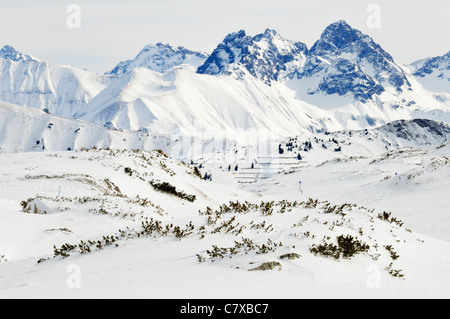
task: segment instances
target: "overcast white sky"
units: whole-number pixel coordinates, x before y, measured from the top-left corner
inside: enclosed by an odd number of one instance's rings
[[[421,58],[442,55],[450,50],[450,0],[312,0],[229,0],[225,1],[203,0],[149,0],[145,1],[131,0],[126,1],[110,0],[74,0],[70,1],[54,0],[22,0],[12,1],[0,0],[0,46],[10,44],[23,53],[31,54],[39,59],[61,64],[68,64],[102,73],[113,68],[119,61],[132,58],[147,44],[160,42],[184,46],[190,49],[211,52],[227,34],[244,28],[250,36],[260,33],[267,28],[275,29],[284,37],[306,43],[310,47],[320,36],[325,27],[338,20],[344,19],[351,25],[372,37],[401,64],[407,64]],[[68,29],[66,22],[69,15],[65,10],[73,2],[81,7],[81,29]],[[369,28],[366,22],[369,15],[367,8],[369,4],[377,4],[381,10],[381,28]]]

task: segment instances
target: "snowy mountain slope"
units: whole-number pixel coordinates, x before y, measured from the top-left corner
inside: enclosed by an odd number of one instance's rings
[[[97,236],[103,231],[105,235],[128,227],[139,227],[143,221],[151,218],[161,221],[169,222],[175,218],[183,220],[187,210],[194,212],[206,208],[205,204],[222,204],[213,199],[219,194],[217,189],[204,189],[205,182],[195,175],[193,167],[172,159],[157,151],[110,151],[86,150],[70,152],[22,154],[22,161],[15,164],[16,172],[12,174],[2,171],[2,204],[9,201],[8,208],[23,210],[18,214],[26,220],[19,232],[31,232],[36,239],[33,245],[37,250],[30,249],[20,233],[7,235],[6,226],[2,219],[1,244],[3,251],[5,247],[4,242],[9,241],[10,248],[7,253],[10,261],[33,258],[39,254],[46,255],[53,254],[53,245],[61,246],[68,240],[72,242],[87,237]],[[166,182],[175,187],[177,192],[195,196],[195,200],[186,199],[173,194],[161,191],[149,183]],[[2,164],[17,158],[10,154],[2,154]],[[225,197],[232,198],[231,191],[224,187]],[[49,217],[37,225],[36,217]],[[1,218],[9,218],[8,214],[2,214]],[[20,220],[9,219],[12,224]],[[10,229],[18,229],[9,223]],[[245,194],[250,198],[255,195]],[[71,230],[66,232],[59,228]],[[22,187],[21,193],[16,191]],[[31,212],[26,207],[31,206]],[[12,235],[11,241],[7,239]]]
[[[68,118],[46,113],[42,111],[0,102],[0,153],[15,153],[61,151],[67,151],[93,148],[106,149],[121,149],[131,150],[138,149],[151,151],[157,149],[163,150],[173,157],[189,161],[193,159],[197,153],[201,154],[204,149],[209,149],[211,145],[216,146],[220,140],[222,147],[218,151],[230,149],[236,142],[236,133],[228,135],[224,134],[218,137],[215,131],[199,131],[195,139],[178,131],[173,134],[158,134],[150,133],[145,130],[137,131],[127,131],[111,129],[95,125],[85,121]],[[246,139],[244,134],[238,134],[240,138]]]
[[[294,132],[289,136],[296,136],[302,141],[310,141],[323,140],[330,149],[326,151],[334,155],[334,144],[328,141],[333,137],[342,142],[342,152],[349,155],[369,155],[378,156],[383,152],[400,147],[417,147],[434,148],[446,143],[450,137],[448,125],[444,123],[430,120],[417,119],[409,121],[404,120],[393,122],[379,128],[359,131],[350,130],[318,133],[314,131],[304,131],[298,136],[299,129],[277,133],[277,131],[249,131],[245,132],[225,131],[220,135],[216,129],[212,130],[207,127],[193,126],[193,133],[196,137],[194,140],[180,131],[174,131],[171,135],[149,134],[146,130],[136,131],[121,131],[109,129],[83,121],[47,114],[41,111],[8,104],[0,103],[0,153],[7,153],[37,151],[62,151],[93,147],[119,149],[142,149],[146,150],[161,149],[174,157],[188,161],[193,159],[197,160],[199,156],[206,158],[214,157],[221,158],[215,152],[224,152],[225,157],[232,153],[235,158],[242,157],[241,152],[234,154],[233,145],[241,145],[245,148],[254,140],[261,144],[269,142],[274,146],[273,153],[277,152],[278,143],[283,141],[287,133]],[[152,71],[140,69],[146,74]],[[376,145],[377,152],[373,153],[374,145]],[[323,148],[319,143],[315,148]],[[304,149],[299,144],[300,152]]]
[[[424,59],[418,61],[411,64],[410,67],[412,70],[413,74],[422,85],[427,89],[434,92],[441,93],[449,93],[446,95],[441,97],[441,99],[449,98],[450,90],[450,50],[448,53],[442,56]]]
[[[332,120],[332,115],[313,106],[295,99],[291,91],[282,86],[269,87],[242,70],[245,80],[240,81],[228,76],[217,76],[197,74],[192,67],[185,65],[173,69],[164,74],[141,68],[136,69],[131,73],[118,79],[109,87],[91,101],[87,107],[92,111],[82,119],[100,125],[110,122],[116,128],[135,130],[145,127],[154,132],[169,133],[180,131],[189,134],[195,133],[200,125],[203,130],[215,129],[219,135],[227,131],[245,131],[264,130],[283,135],[294,132],[302,132],[319,130],[325,127],[329,129],[338,129],[343,126]]]
[[[180,46],[180,47],[175,48],[167,44],[158,43],[155,45],[150,44],[144,47],[138,55],[132,60],[122,61],[112,70],[106,73],[106,75],[113,75],[120,76],[131,72],[136,68],[146,68],[157,72],[164,73],[174,67],[183,64],[187,64],[196,67],[202,65],[208,56],[206,53],[192,51]]]
[[[450,294],[447,285],[450,264],[449,243],[418,233],[395,215],[351,202],[341,206],[347,198],[343,197],[335,203],[308,199],[308,195],[328,195],[334,198],[339,195],[339,178],[351,178],[350,170],[362,170],[355,162],[324,165],[321,172],[311,168],[305,171],[306,177],[314,172],[316,181],[324,179],[334,170],[336,176],[321,184],[321,193],[308,182],[303,196],[293,193],[288,182],[297,181],[298,176],[289,173],[278,178],[282,185],[266,179],[266,191],[254,192],[215,182],[204,181],[195,176],[192,167],[170,159],[159,152],[90,150],[78,152],[19,154],[1,154],[2,165],[0,187],[0,253],[8,261],[0,263],[2,276],[1,297],[16,298],[51,297],[94,298],[137,297],[142,298],[360,298],[446,298]],[[156,180],[173,185],[177,191],[196,196],[193,202],[156,190],[150,183]],[[362,200],[376,199],[378,193],[371,191]],[[373,163],[374,170],[385,164]]]
[[[64,151],[91,147],[104,148],[133,149],[137,148],[150,150],[159,148],[159,145],[167,145],[167,140],[170,141],[170,137],[158,136],[151,136],[147,133],[143,132],[122,132],[103,128],[80,120],[76,120],[55,115],[47,114],[42,111],[4,103],[0,103],[0,153],[30,152],[49,151]]]
[[[254,143],[235,147],[221,157],[216,155],[214,159],[203,162],[203,169],[211,173],[215,182],[238,186],[245,190],[256,192],[268,200],[282,193],[284,198],[292,201],[310,197],[342,204],[357,200],[361,204],[383,211],[389,211],[404,221],[407,227],[427,235],[449,241],[450,228],[449,217],[450,205],[445,194],[449,191],[450,163],[450,127],[447,123],[416,119],[411,121],[397,121],[375,129],[319,133],[309,136],[302,135],[273,141],[272,148],[268,152],[263,149],[255,149]],[[202,158],[209,159],[208,154],[203,154]],[[298,193],[300,180],[302,193]],[[231,164],[231,170],[226,168]]]
[[[447,123],[418,119],[408,121],[402,120],[393,122],[375,129],[353,130],[348,130],[333,132],[323,132],[312,134],[293,136],[288,138],[280,137],[265,141],[255,140],[233,144],[230,148],[223,150],[215,148],[204,148],[203,152],[193,159],[199,162],[207,169],[213,170],[220,166],[225,174],[218,174],[223,177],[228,175],[223,182],[230,183],[237,183],[242,181],[237,178],[239,174],[231,170],[234,176],[229,175],[228,164],[233,168],[237,165],[247,174],[262,177],[276,177],[278,173],[286,173],[307,167],[320,166],[328,162],[345,159],[355,160],[359,159],[380,158],[391,152],[401,154],[403,149],[421,150],[418,155],[439,150],[445,150],[450,141],[450,127]],[[182,158],[187,161],[191,158]],[[251,169],[252,165],[256,170]]]
[[[446,123],[420,119],[414,119],[416,120],[408,121],[403,120],[392,122],[375,130],[381,132],[393,135],[396,137],[409,142],[413,145],[419,147],[424,147],[428,146],[435,147],[442,145],[450,140],[450,126]]]
[[[297,180],[302,180],[304,195],[320,198],[329,198],[337,203],[341,203],[357,197],[360,203],[381,210],[389,211],[405,222],[408,227],[421,233],[448,241],[450,225],[448,213],[450,208],[448,202],[443,194],[447,192],[449,185],[448,180],[449,172],[448,142],[439,148],[401,146],[382,153],[378,156],[363,155],[351,158],[347,152],[334,160],[326,161],[286,177],[280,176],[275,179],[282,185]],[[287,187],[286,192],[295,196],[295,191]],[[333,192],[328,188],[334,184]]]
[[[299,199],[298,181],[302,182],[303,197],[310,197],[329,200],[337,204],[342,204],[357,199],[359,203],[378,210],[391,212],[405,223],[406,227],[427,235],[449,241],[449,234],[450,226],[448,214],[450,207],[445,195],[449,188],[450,165],[448,142],[442,148],[420,147],[408,147],[406,143],[402,146],[381,152],[382,148],[377,149],[376,143],[365,145],[365,152],[352,152],[352,147],[344,144],[340,144],[343,151],[330,156],[334,150],[328,152],[317,148],[309,153],[302,153],[303,158],[309,163],[306,167],[282,173],[250,185],[243,189],[256,191],[264,197],[268,197],[272,194],[283,191],[287,200]],[[280,189],[273,191],[274,185],[279,185]],[[216,180],[220,179],[219,173],[215,173]]]
[[[308,139],[313,145],[318,144],[313,153],[320,149],[330,149],[336,158],[343,154],[347,156],[382,156],[385,152],[394,151],[403,148],[419,148],[425,150],[433,150],[444,145],[450,141],[450,125],[446,123],[442,122],[424,119],[414,119],[412,120],[400,120],[392,122],[377,128],[352,131],[353,130],[347,130],[335,132],[328,132],[324,134],[316,134]],[[334,152],[334,148],[341,148],[340,152]],[[324,142],[317,142],[320,140]]]
[[[69,117],[77,118],[88,112],[85,107],[88,102],[95,96],[108,86],[109,81],[108,77],[71,67],[67,66],[62,66],[36,60],[20,53],[10,48],[7,53],[3,52],[0,56],[0,100],[5,102],[32,108],[45,109],[54,114]],[[6,46],[1,50],[5,51]]]
[[[269,86],[255,78],[242,66],[239,70],[239,79],[226,75],[196,74],[191,67],[185,65],[173,69],[163,74],[140,68],[135,69],[130,73],[115,80],[108,88],[92,99],[88,106],[90,113],[83,117],[84,120],[103,126],[132,130],[147,128],[154,132],[169,133],[180,130],[187,134],[193,134],[200,126],[204,129],[215,129],[219,132],[230,130],[244,131],[269,130],[276,134],[287,136],[305,131],[355,129],[380,126],[395,120],[425,117],[446,120],[447,108],[421,88],[417,82],[412,81],[412,86],[417,90],[404,92],[400,97],[388,92],[384,92],[373,100],[365,102],[355,100],[351,97],[342,97],[342,101],[333,96],[317,95],[310,99],[311,95],[301,96],[299,92],[304,89],[302,80],[294,79],[289,81],[287,87],[284,83],[274,82]],[[423,113],[432,110],[442,110],[442,114]]]

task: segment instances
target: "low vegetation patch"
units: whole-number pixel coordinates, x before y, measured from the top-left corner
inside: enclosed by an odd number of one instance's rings
[[[402,272],[402,270],[394,269],[393,267],[393,263],[390,263],[386,268],[386,269],[390,275],[396,278],[404,279],[405,277],[405,276]]]
[[[198,217],[184,226],[141,216],[140,223],[115,233],[75,243],[66,243],[53,249],[53,257],[66,258],[75,255],[82,255],[101,250],[120,246],[124,241],[142,238],[155,238],[168,237],[168,240],[182,240],[189,238],[196,240],[205,240],[209,249],[200,251],[196,255],[198,262],[211,262],[230,267],[228,260],[233,259],[233,263],[240,263],[240,267],[233,267],[252,271],[281,269],[281,264],[290,261],[296,263],[301,261],[300,257],[310,254],[340,260],[349,260],[358,255],[364,255],[376,261],[383,255],[385,260],[394,262],[399,256],[389,242],[380,242],[371,237],[376,228],[389,232],[395,237],[401,234],[402,222],[386,212],[377,215],[374,211],[354,204],[333,205],[325,201],[310,198],[304,201],[264,201],[253,203],[246,201],[230,201],[214,208],[207,207],[199,212]],[[122,214],[116,215],[118,210],[136,209],[136,205],[143,210],[147,207],[156,207],[146,198],[130,198],[125,195],[119,196],[121,190],[111,181],[106,179],[101,181],[113,196],[99,198],[86,208],[97,214],[105,214],[117,217],[126,216]],[[167,182],[151,180],[150,184],[156,190],[191,202],[195,201],[195,195],[189,195]],[[395,270],[391,264],[385,268],[390,275],[400,278],[404,276],[401,270]],[[33,213],[33,198],[22,203],[23,209]],[[250,270],[248,264],[249,258],[255,265],[261,265]],[[76,203],[90,202],[89,198],[75,200]],[[61,197],[54,200],[65,202],[69,199]],[[70,234],[70,232],[59,229],[63,233]],[[267,260],[278,260],[266,264]],[[42,258],[38,262],[43,262],[48,259]],[[134,171],[129,171],[134,178]],[[118,201],[109,202],[110,198]]]
[[[402,227],[404,223],[396,218],[391,216],[392,214],[384,211],[384,212],[377,215],[377,217],[381,220],[386,221],[390,223],[396,224],[397,226]]]
[[[206,256],[197,255],[198,260],[201,262],[208,260],[212,262],[219,260],[219,259],[230,258],[234,255],[245,255],[251,252],[253,252],[257,255],[267,254],[275,251],[284,245],[280,242],[277,243],[268,238],[264,244],[257,244],[252,240],[248,238],[243,238],[239,241],[235,241],[234,246],[228,247],[218,247],[217,245],[213,245],[211,250],[206,250]]]
[[[317,245],[313,245],[310,249],[311,252],[316,255],[321,255],[327,257],[331,257],[338,260],[339,258],[349,259],[358,254],[368,252],[371,247],[350,235],[341,235],[336,238],[337,241],[337,245],[333,243],[324,243]]]
[[[115,235],[104,236],[100,239],[94,240],[81,241],[77,244],[72,244],[66,243],[59,247],[53,246],[54,251],[53,258],[55,258],[59,256],[65,258],[69,257],[74,254],[86,254],[95,251],[100,251],[109,246],[118,247],[120,242],[124,240],[135,239],[146,237],[163,237],[172,236],[180,240],[185,237],[192,235],[195,228],[192,222],[191,222],[185,227],[176,226],[172,224],[164,225],[159,221],[151,218],[141,223],[141,229],[133,229],[127,228],[124,230],[119,230]],[[44,261],[43,259],[38,262]]]
[[[196,195],[194,195],[186,194],[185,192],[176,190],[176,187],[167,182],[158,182],[153,180],[149,182],[153,187],[157,191],[173,195],[178,197],[184,200],[186,200],[190,202],[194,202],[196,199]]]

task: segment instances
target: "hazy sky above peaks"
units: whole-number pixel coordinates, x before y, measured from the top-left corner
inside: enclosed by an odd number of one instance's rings
[[[450,50],[450,20],[448,16],[450,0],[397,0],[393,1],[377,0],[310,0],[232,0],[222,1],[200,0],[149,0],[145,1],[131,0],[75,0],[71,1],[53,0],[32,1],[28,0],[8,1],[0,0],[0,46],[9,44],[25,54],[29,54],[41,60],[83,68],[102,73],[113,68],[120,61],[134,58],[145,45],[160,42],[195,50],[211,53],[227,34],[243,29],[250,35],[261,33],[267,28],[274,29],[285,38],[303,42],[311,47],[328,25],[339,20],[345,20],[353,27],[370,36],[401,64],[408,64],[418,59],[445,54]],[[67,9],[74,3],[80,10],[79,20],[73,19],[75,12]],[[68,24],[79,21],[81,28],[68,28]]]

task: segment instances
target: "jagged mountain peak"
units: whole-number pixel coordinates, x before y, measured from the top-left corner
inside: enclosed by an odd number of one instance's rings
[[[378,44],[369,36],[356,29],[352,28],[348,23],[343,20],[331,24],[325,29],[320,38],[312,47],[310,51],[313,54],[329,54],[340,55],[343,53],[356,53],[359,59],[367,57],[370,53],[374,51],[383,58],[389,61],[394,62],[392,56],[382,49],[382,47]]]
[[[339,49],[350,43],[360,40],[365,37],[361,31],[354,29],[344,20],[340,20],[340,21],[330,24],[323,32],[320,39],[316,44],[323,43],[327,43]]]
[[[402,68],[396,64],[392,56],[385,51],[371,37],[352,27],[343,19],[328,26],[322,34],[320,38],[309,51],[308,60],[303,73],[299,73],[299,78],[319,78],[318,84],[308,89],[308,94],[314,95],[319,93],[343,95],[351,95],[362,102],[373,99],[373,95],[379,95],[389,88],[396,92],[401,93],[405,88],[409,88],[410,84]]]
[[[198,73],[216,75],[220,74],[242,76],[242,69],[246,69],[251,75],[269,85],[274,81],[284,81],[296,78],[315,78],[307,89],[307,94],[346,95],[350,94],[360,101],[364,102],[386,91],[388,87],[399,93],[411,86],[401,67],[396,64],[393,58],[376,43],[371,37],[352,27],[344,20],[340,20],[329,25],[323,32],[320,38],[309,51],[304,43],[286,39],[274,30],[269,28],[262,33],[252,37],[242,30],[228,34],[202,66],[198,67]]]
[[[267,28],[263,34],[266,35],[270,35],[274,36],[278,35],[278,32],[277,31],[273,29]]]
[[[11,46],[10,45],[6,45],[1,49],[0,50],[0,58],[3,59],[10,60],[16,62],[38,61],[38,60],[29,55],[26,55],[16,50]]]
[[[273,50],[277,51],[282,54],[287,51],[291,51],[306,55],[308,51],[306,44],[300,42],[287,39],[282,36],[276,31],[268,28],[265,32],[257,35],[253,37],[253,41],[258,42],[267,41],[270,47],[269,48]]]
[[[128,129],[153,128],[165,133],[170,132],[172,125],[185,129],[191,130],[191,119],[207,118],[208,123],[221,128],[278,127],[284,131],[302,129],[314,130],[350,128],[361,128],[378,125],[406,116],[417,110],[439,109],[440,104],[433,104],[438,97],[416,89],[426,88],[416,81],[412,82],[415,92],[396,93],[395,88],[407,89],[404,84],[413,77],[409,74],[405,75],[386,52],[368,36],[352,28],[344,21],[339,21],[327,27],[319,41],[329,44],[327,50],[309,50],[305,44],[287,39],[276,31],[269,28],[254,36],[242,30],[228,34],[210,56],[181,47],[160,43],[146,45],[134,59],[121,62],[108,76],[93,74],[75,69],[44,63],[16,63],[0,58],[0,78],[2,85],[0,100],[20,105],[48,110],[52,114],[77,118],[100,125],[110,122],[118,129]],[[21,56],[11,47],[5,46],[1,51],[3,57],[19,60]],[[201,63],[198,68],[179,65]],[[447,112],[435,116],[446,118]],[[215,78],[202,74],[221,75]]]
[[[186,54],[203,54],[200,52],[196,52],[188,49],[182,46],[179,46],[175,47],[167,43],[163,43],[159,42],[155,44],[149,44],[144,47],[140,52],[139,54],[140,54],[151,51],[155,51],[159,52],[164,51],[176,53],[178,52],[182,52]]]
[[[240,30],[236,32],[233,32],[229,34],[225,37],[223,42],[225,42],[225,43],[234,41],[235,39],[239,39],[247,37],[246,31],[244,30]]]
[[[145,46],[133,60],[128,60],[120,62],[113,70],[105,73],[107,75],[113,75],[120,76],[131,72],[136,68],[140,67],[149,69],[161,73],[163,73],[176,66],[183,64],[189,64],[196,67],[204,63],[208,55],[202,52],[192,51],[182,46],[174,47],[169,44],[158,43],[154,44],[150,44]]]
[[[262,38],[271,39],[277,38],[281,39],[284,39],[277,31],[273,29],[268,28],[262,33],[257,35],[252,38],[256,41],[260,41]]]
[[[253,37],[247,34],[245,30],[240,30],[236,32],[232,32],[225,37],[223,41],[224,44],[229,43],[237,43],[251,45],[255,42],[258,42],[264,39],[269,40],[278,39],[282,41],[291,41],[284,38],[276,31],[272,29],[268,28],[262,33],[258,34]]]
[[[198,73],[211,75],[239,73],[241,67],[245,69],[253,76],[270,85],[272,81],[277,81],[288,78],[292,78],[294,73],[303,66],[307,52],[307,48],[305,44],[285,39],[274,30],[266,28],[265,32],[252,37],[247,35],[244,29],[242,30],[228,34],[224,39],[217,47],[203,65],[198,68]]]

